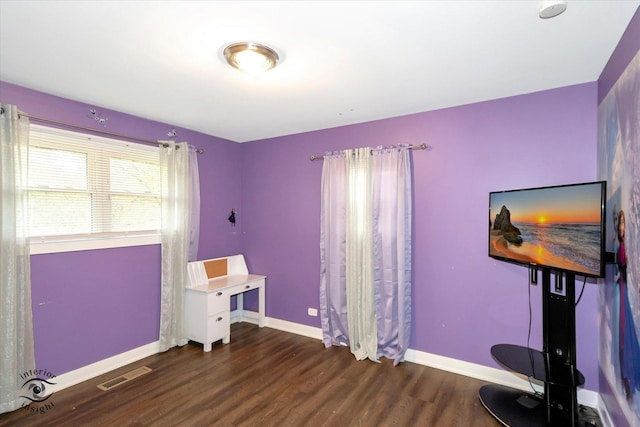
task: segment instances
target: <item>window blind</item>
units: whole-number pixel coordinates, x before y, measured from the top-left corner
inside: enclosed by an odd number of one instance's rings
[[[35,125],[31,125],[28,158],[29,162],[28,177],[29,233],[32,239],[96,238],[127,234],[157,233],[160,228],[161,185],[158,147],[149,146],[69,131]]]

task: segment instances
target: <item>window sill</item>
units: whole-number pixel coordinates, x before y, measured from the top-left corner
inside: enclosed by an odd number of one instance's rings
[[[30,241],[30,255],[32,255],[92,250],[114,248],[161,244],[161,234],[153,234],[151,235],[121,236],[116,237],[102,238],[77,239],[53,241]]]

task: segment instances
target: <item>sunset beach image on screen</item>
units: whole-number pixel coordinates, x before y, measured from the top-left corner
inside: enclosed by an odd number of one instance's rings
[[[490,193],[489,246],[489,256],[506,261],[529,265],[536,265],[593,277],[601,277],[604,269],[603,256],[604,234],[603,213],[606,185],[603,181],[590,183],[496,192]]]

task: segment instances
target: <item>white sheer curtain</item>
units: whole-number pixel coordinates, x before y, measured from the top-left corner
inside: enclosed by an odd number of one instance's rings
[[[160,158],[162,181],[162,254],[161,299],[159,346],[161,352],[177,345],[183,345],[187,342],[184,336],[184,290],[187,278],[187,264],[189,260],[190,252],[197,254],[197,246],[195,246],[190,225],[192,214],[191,202],[197,195],[199,211],[199,193],[192,187],[197,175],[197,158],[190,154],[191,149],[186,142],[178,143],[167,141],[160,149]],[[195,163],[190,165],[190,159]],[[195,170],[195,175],[189,172]]]
[[[409,345],[411,318],[411,215],[412,206],[411,167],[408,147],[393,147],[392,149],[370,148],[343,151],[325,156],[322,178],[321,225],[321,261],[320,312],[324,346],[348,344],[356,358],[377,361],[380,356],[389,357],[397,364],[404,360],[404,355]]]
[[[20,375],[35,368],[32,317],[30,271],[30,259],[27,232],[27,211],[25,190],[27,182],[27,164],[29,123],[27,117],[20,117],[16,106],[8,105],[0,105],[2,113],[0,115],[0,180],[2,191],[0,204],[0,413],[14,410],[28,402],[19,396],[26,395],[21,389],[24,381],[20,379]]]
[[[200,221],[200,195],[199,172],[197,156],[199,154],[193,149],[189,149],[189,241],[188,260],[193,261],[197,260],[199,243]]]
[[[347,318],[349,335],[349,340],[351,351],[358,360],[368,358],[377,362],[377,331],[375,307],[375,296],[373,278],[373,177],[372,172],[373,162],[370,148],[360,148],[353,150],[346,150],[347,185],[346,224],[345,228],[346,232],[345,245]]]

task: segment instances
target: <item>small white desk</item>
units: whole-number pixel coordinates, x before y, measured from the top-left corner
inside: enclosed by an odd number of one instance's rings
[[[205,352],[211,351],[212,343],[221,339],[224,344],[230,343],[231,297],[237,295],[237,310],[245,317],[255,320],[260,327],[264,327],[265,309],[265,282],[266,276],[247,273],[246,264],[242,255],[235,256],[189,263],[188,267],[190,284],[185,290],[185,338],[202,343]],[[254,289],[259,291],[258,312],[244,311],[243,294]]]

